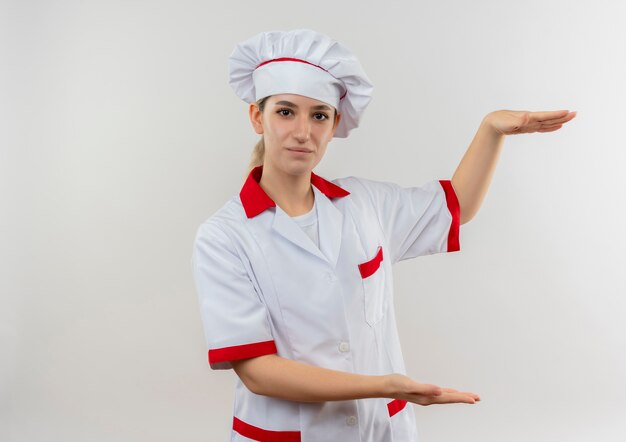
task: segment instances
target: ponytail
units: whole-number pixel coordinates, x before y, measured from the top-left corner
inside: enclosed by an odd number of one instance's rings
[[[260,139],[256,144],[252,152],[250,159],[250,163],[246,175],[246,179],[249,174],[254,168],[263,164],[265,149],[264,139],[262,135]]]
[[[264,160],[265,148],[264,139],[262,135],[261,138],[255,145],[251,154],[250,161],[246,174],[244,178],[245,180],[251,171],[256,167],[262,165]],[[257,104],[261,112],[263,112],[265,107],[266,102],[269,96],[267,96],[257,101]]]

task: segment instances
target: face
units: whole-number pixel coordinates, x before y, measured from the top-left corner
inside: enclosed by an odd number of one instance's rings
[[[250,118],[256,133],[264,135],[265,149],[264,163],[287,174],[298,175],[309,173],[321,160],[325,154],[328,142],[332,139],[340,119],[340,114],[333,122],[334,108],[326,103],[304,96],[293,94],[280,94],[269,97],[262,113],[254,102],[250,104]]]

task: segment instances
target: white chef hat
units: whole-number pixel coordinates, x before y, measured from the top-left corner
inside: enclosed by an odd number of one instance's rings
[[[327,36],[309,29],[297,29],[289,31],[276,31],[262,32],[238,44],[229,57],[229,83],[239,98],[249,103],[270,95],[283,94],[298,94],[322,101],[336,108],[342,116],[334,137],[346,138],[350,130],[358,126],[361,115],[371,100],[373,86],[356,57],[349,49]]]

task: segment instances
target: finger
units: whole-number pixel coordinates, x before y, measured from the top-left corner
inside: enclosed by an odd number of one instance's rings
[[[412,395],[404,396],[403,399],[410,401],[419,405],[426,406],[434,404],[443,404],[462,403],[473,404],[480,400],[479,396],[472,393],[454,392],[445,392],[439,396]]]
[[[468,391],[461,392],[457,390],[450,388],[443,388],[442,391],[446,393],[457,393],[470,396],[476,400],[480,400],[480,396],[472,392],[466,392]]]
[[[464,394],[470,396],[476,400],[476,401],[480,401],[480,396],[474,393],[470,392],[460,392],[457,390],[450,388],[442,388],[442,391],[446,393],[459,393]]]
[[[429,396],[439,396],[443,393],[443,389],[440,387],[436,385],[430,384],[418,384],[419,388],[416,388],[415,393],[424,395]]]
[[[432,384],[423,384],[413,381],[410,387],[406,392],[407,394],[427,396],[438,396],[442,394],[442,388],[436,385]]]
[[[445,392],[454,393],[458,393],[458,390],[457,390],[450,388],[442,388],[442,391]]]
[[[477,394],[470,392],[460,392],[463,394],[470,396],[476,400],[476,401],[480,401],[480,396]]]
[[[473,404],[477,401],[471,396],[460,392],[458,393],[445,393],[440,396],[432,398],[432,403],[440,404],[461,403]]]
[[[539,120],[535,120],[539,123],[543,125],[549,125],[560,124],[565,123],[571,120],[576,116],[576,112],[571,112],[566,115],[561,117],[548,119]]]
[[[565,116],[569,113],[569,110],[561,110],[557,111],[548,111],[530,112],[530,116],[532,120],[542,122],[548,120],[554,119],[561,118]]]
[[[562,125],[558,125],[554,127],[552,127],[537,129],[538,132],[551,132],[559,129],[563,126]]]

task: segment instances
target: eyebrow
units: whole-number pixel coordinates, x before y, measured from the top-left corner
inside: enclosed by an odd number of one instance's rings
[[[294,108],[298,108],[298,106],[297,105],[293,103],[288,101],[283,100],[275,103],[276,106],[281,105]],[[317,106],[312,106],[312,109],[317,110],[329,110],[330,112],[331,108],[329,106],[325,105],[315,105]]]

